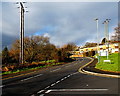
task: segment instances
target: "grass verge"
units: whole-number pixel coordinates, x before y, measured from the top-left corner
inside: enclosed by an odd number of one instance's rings
[[[109,54],[108,60],[112,61],[110,62],[112,63],[106,62],[103,61],[108,59],[107,58],[106,56],[100,56],[100,61],[97,65],[96,63],[96,67],[95,68],[106,71],[116,72],[120,72],[120,67],[119,69],[120,64],[119,66],[120,59],[119,61],[120,57],[119,59],[120,54],[118,53],[112,53],[114,54]]]
[[[1,73],[0,75],[4,75],[16,73],[24,71],[32,70],[37,69],[48,67],[61,64],[64,62],[59,62],[57,63],[52,63],[47,65],[35,67],[33,68],[28,68],[18,69],[13,71],[9,71]]]

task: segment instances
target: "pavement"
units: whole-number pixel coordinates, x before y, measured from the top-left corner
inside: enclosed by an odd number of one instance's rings
[[[115,78],[98,76],[85,73],[85,69],[83,72],[84,67],[91,62],[92,64],[93,60],[95,62],[97,61],[89,58],[78,58],[76,61],[58,66],[54,66],[52,67],[39,70],[34,70],[31,72],[27,72],[22,74],[7,76],[9,77],[3,77],[2,83],[4,83],[0,87],[2,90],[2,96],[119,96],[119,92],[120,92],[118,87],[119,82],[119,78]],[[81,71],[82,69],[82,72],[78,72],[78,70]]]

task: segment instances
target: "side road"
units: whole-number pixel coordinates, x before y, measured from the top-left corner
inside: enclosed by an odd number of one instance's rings
[[[92,60],[91,61],[80,68],[79,71],[80,72],[84,74],[86,74],[98,76],[109,77],[116,78],[120,78],[120,73],[111,72],[107,71],[103,71],[95,68],[95,64],[96,65],[98,60],[96,58],[86,57]]]

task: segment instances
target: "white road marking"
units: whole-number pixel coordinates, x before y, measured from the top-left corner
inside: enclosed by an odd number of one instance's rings
[[[53,83],[53,84],[50,85],[53,86],[57,83]]]
[[[67,77],[64,77],[65,80]]]
[[[42,76],[44,74],[41,74],[31,77],[21,80],[21,81],[25,81],[30,79],[35,78],[39,76]]]
[[[40,74],[33,77],[38,77],[44,74]]]
[[[50,86],[48,86],[44,89],[46,89],[50,88]]]
[[[68,77],[72,76],[70,75],[66,76]]]
[[[76,72],[71,74],[70,74],[57,81],[49,86],[45,87],[42,91],[41,89],[39,92],[36,93],[38,94],[43,92],[47,89],[54,86],[59,83],[73,75],[77,74],[78,73],[80,72]],[[44,93],[48,93],[52,91],[53,90],[48,90]]]
[[[40,94],[39,96],[44,96],[44,94]]]
[[[41,90],[38,92],[36,93],[41,93],[46,90]]]
[[[20,81],[25,81],[33,78],[34,77],[29,77],[31,78],[27,78]]]
[[[66,92],[64,91],[68,92],[72,91],[72,92],[85,91],[93,91],[91,92],[95,91],[93,92],[98,91],[108,91],[108,89],[50,89],[52,90],[48,90],[44,93],[49,93],[53,91],[56,92],[54,91],[61,92]]]
[[[49,93],[53,90],[49,90],[44,93]]]
[[[6,85],[1,85],[0,88],[4,87]]]
[[[65,79],[63,78],[60,80],[63,81]]]
[[[60,68],[56,69],[49,72],[54,72],[60,70],[62,68]]]
[[[56,84],[60,82],[61,81],[57,81]]]

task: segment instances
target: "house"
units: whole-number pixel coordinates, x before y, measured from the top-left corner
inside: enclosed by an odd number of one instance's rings
[[[93,56],[98,52],[100,56],[105,56],[109,53],[107,52],[112,53],[120,53],[120,41],[113,41],[108,44],[99,44],[99,46],[93,47],[89,47],[85,48],[81,47],[80,46],[79,51],[73,51],[70,53],[74,54],[70,57],[80,57]]]

